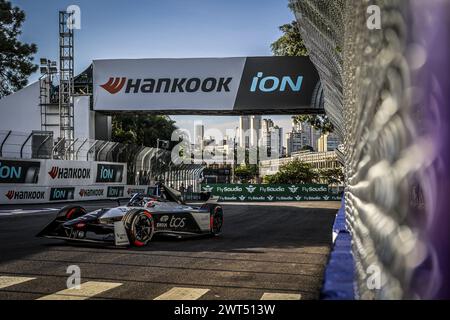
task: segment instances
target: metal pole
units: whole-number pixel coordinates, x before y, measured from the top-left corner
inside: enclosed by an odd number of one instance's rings
[[[67,161],[67,151],[70,150],[79,139],[78,137],[77,139],[76,139],[71,143],[69,145],[65,150],[64,153]]]
[[[84,141],[79,147],[76,152],[76,160],[78,160],[78,156],[79,152],[84,145],[88,140],[87,137]]]
[[[49,139],[53,137],[54,136],[49,136],[51,135],[47,136],[44,140],[39,146],[37,149],[36,155],[37,154],[39,157],[39,153],[42,147]],[[1,156],[1,151],[0,154]]]
[[[32,136],[33,134],[34,133],[30,133],[29,135],[23,144],[22,144],[20,152],[20,158],[24,157],[23,156],[23,149],[25,145],[29,140]]]
[[[64,138],[61,138],[59,142],[53,147],[52,152],[51,159],[54,159],[54,154],[57,148],[61,143],[62,142],[64,142]]]
[[[87,153],[86,154],[86,161],[90,161],[88,159],[89,155],[96,146],[99,141],[100,140],[95,140],[94,145],[93,143],[92,147],[89,148]]]
[[[98,161],[103,161],[98,159],[100,158],[98,158],[101,153],[106,147],[109,143],[110,142],[104,141],[104,144],[102,145],[97,153],[96,158],[95,160]]]
[[[10,130],[7,134],[5,138],[3,140],[0,147],[0,157],[4,156],[3,155],[2,153],[3,147],[7,139],[8,139],[12,132],[12,130]]]

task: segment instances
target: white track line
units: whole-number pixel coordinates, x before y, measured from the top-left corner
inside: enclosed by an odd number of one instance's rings
[[[294,294],[276,293],[264,293],[262,297],[261,296],[261,300],[299,300],[301,299],[301,295],[299,294]]]
[[[177,287],[175,287],[161,295],[155,298],[154,300],[196,300],[198,299],[209,291],[209,289],[191,288]]]
[[[98,282],[90,281],[80,285],[80,289],[66,289],[55,293],[50,295],[44,296],[36,300],[85,300],[99,294],[122,285],[122,283]]]
[[[0,210],[0,216],[9,216],[23,214],[32,214],[48,212],[49,213],[60,210],[61,209],[51,208],[44,208],[42,209],[18,209],[4,210]]]
[[[32,280],[36,279],[35,278],[25,277],[16,277],[4,276],[0,276],[0,289],[6,288],[12,286],[22,283]]]

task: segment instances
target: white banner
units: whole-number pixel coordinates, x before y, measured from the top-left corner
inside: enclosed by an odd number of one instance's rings
[[[61,202],[88,201],[93,200],[101,200],[121,198],[129,198],[135,193],[147,193],[147,186],[115,185],[95,185],[77,186],[54,186],[36,187],[20,185],[0,186],[0,204],[31,204]]]
[[[142,185],[144,186],[127,185],[126,188],[125,192],[125,196],[130,197],[134,194],[138,193],[147,194],[148,190],[148,186]]]
[[[13,185],[22,185],[39,187],[58,186],[87,186],[95,184],[126,184],[127,180],[127,163],[96,162],[57,160],[29,160],[7,159],[0,159],[0,186]]]
[[[238,92],[246,58],[205,58],[203,59],[138,59],[108,60],[95,60],[93,64],[94,71],[94,110],[187,110],[191,109],[200,110],[233,110]]]
[[[40,203],[44,203],[48,202],[49,196],[49,188],[45,187],[35,187],[11,185],[12,186],[0,186],[0,204],[21,204]]]
[[[43,169],[39,178],[39,182],[41,185],[52,186],[69,186],[90,185],[94,182],[95,174],[94,167],[92,162],[78,161],[52,160],[43,160]]]

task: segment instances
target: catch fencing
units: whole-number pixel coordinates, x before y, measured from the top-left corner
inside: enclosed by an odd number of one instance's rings
[[[126,163],[126,185],[152,185],[158,181],[163,181],[177,189],[191,187],[192,191],[199,192],[202,175],[205,166],[200,164],[190,164],[174,165],[171,160],[171,152],[163,149],[99,140],[83,138],[76,138],[71,146],[65,147],[64,140],[54,140],[52,133],[43,131],[21,132],[0,130],[0,158],[11,159],[37,159],[56,160],[88,162],[99,162]]]
[[[325,108],[345,146],[344,152],[346,181],[345,208],[347,223],[353,238],[353,254],[355,258],[357,298],[369,299],[432,298],[441,288],[447,258],[438,255],[448,243],[448,238],[432,243],[433,236],[428,227],[439,228],[438,216],[445,223],[444,211],[439,212],[440,200],[446,202],[444,197],[438,198],[440,187],[444,182],[446,169],[439,157],[439,141],[447,132],[444,118],[445,92],[439,86],[446,85],[445,81],[439,82],[439,66],[430,73],[431,56],[439,56],[436,46],[448,53],[448,35],[439,37],[440,32],[448,29],[449,4],[445,1],[417,1],[289,0],[300,27],[300,31],[311,58],[319,72],[323,87]],[[376,5],[380,12],[381,29],[372,29],[367,26],[369,5]],[[379,285],[372,285],[374,277],[378,277]],[[430,23],[429,16],[437,20]]]

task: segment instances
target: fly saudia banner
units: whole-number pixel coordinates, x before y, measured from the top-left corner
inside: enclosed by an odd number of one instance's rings
[[[307,57],[243,57],[237,58],[162,59],[108,60],[94,60],[94,110],[103,111],[143,111],[185,113],[192,114],[206,112],[229,114],[238,113],[242,111],[251,111],[265,113],[281,113],[291,111],[311,111],[313,97],[318,88],[319,78],[316,69]]]
[[[220,201],[236,201],[240,202],[247,201],[324,201],[338,201],[342,198],[337,194],[331,193],[327,185],[323,184],[297,184],[293,185],[277,184],[213,184],[209,185],[202,185],[202,191],[209,192],[214,196],[218,196]]]

